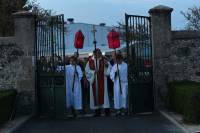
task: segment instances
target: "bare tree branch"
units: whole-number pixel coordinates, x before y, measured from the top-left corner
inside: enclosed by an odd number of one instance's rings
[[[181,13],[185,18],[187,21],[186,29],[191,30],[200,30],[200,7],[194,6],[195,7],[187,8],[189,9],[185,12],[181,11]]]

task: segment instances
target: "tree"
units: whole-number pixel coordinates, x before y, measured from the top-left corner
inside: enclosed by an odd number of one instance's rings
[[[128,28],[128,32],[126,35],[126,26],[125,22],[121,21],[123,22],[118,22],[118,27],[116,28],[119,28],[120,36],[120,37],[122,41],[126,41],[126,36],[127,36],[129,41],[133,41],[134,40],[139,41],[144,40],[142,41],[147,40],[149,40],[149,36],[150,36],[149,32],[149,28],[148,25],[143,24],[145,23],[137,24],[137,27],[135,23],[135,27],[134,25],[129,25]]]
[[[13,35],[14,31],[13,28],[14,26],[12,14],[13,13],[20,10],[24,10],[25,8],[25,6],[27,2],[27,0],[1,0],[0,3],[0,36],[8,36]]]
[[[194,6],[195,7],[187,8],[189,9],[185,12],[181,11],[181,13],[185,18],[187,21],[186,29],[191,30],[200,30],[200,7]]]
[[[117,22],[118,24],[119,25],[115,27],[117,28],[120,35],[120,40],[123,40],[121,41],[126,42],[126,36],[125,29],[126,31],[125,22],[121,21],[122,22]]]
[[[14,34],[14,23],[12,14],[18,11],[30,11],[37,15],[38,16],[48,16],[52,14],[52,10],[46,10],[41,7],[40,6],[37,2],[36,0],[0,0],[0,36],[13,36]]]
[[[26,5],[27,10],[29,10],[30,11],[38,17],[48,17],[56,13],[51,10],[47,10],[41,7],[39,3],[37,3],[37,0],[31,0],[33,1],[28,1]]]

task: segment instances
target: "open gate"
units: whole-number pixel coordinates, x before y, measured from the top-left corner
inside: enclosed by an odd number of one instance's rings
[[[125,14],[126,34],[127,53],[128,63],[128,77],[129,99],[129,111],[132,113],[141,113],[152,112],[153,110],[154,105],[153,94],[153,66],[152,53],[151,32],[150,17],[142,16],[138,16]]]
[[[38,109],[39,115],[48,116],[61,116],[65,114],[65,110],[66,106],[65,101],[65,75],[64,71],[65,67],[64,68],[65,60],[65,56],[64,33],[64,15],[56,15],[58,16],[53,16],[40,18],[36,18],[36,43],[35,47],[36,63],[36,83],[38,103]]]
[[[65,44],[64,35],[65,31],[64,22],[64,15],[58,15],[42,18],[36,18],[36,43],[35,47],[36,65],[36,83],[38,103],[38,111],[40,115],[47,116],[52,116],[61,117],[66,116],[67,111],[66,108],[65,78]],[[152,53],[151,32],[150,17],[130,15],[126,14],[125,16],[126,32],[127,55],[128,67],[128,77],[129,99],[129,113],[137,113],[152,112],[154,107],[153,86],[153,66]]]

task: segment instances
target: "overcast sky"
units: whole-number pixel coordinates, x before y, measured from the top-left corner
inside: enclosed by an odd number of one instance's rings
[[[118,21],[124,21],[124,17],[125,13],[135,15],[142,15],[149,16],[148,11],[149,9],[158,5],[165,5],[173,8],[174,10],[172,14],[172,28],[175,29],[183,29],[186,23],[184,18],[180,11],[185,11],[190,7],[196,6],[200,6],[200,0],[37,0],[38,4],[39,2],[41,6],[42,7],[46,9],[51,9],[57,13],[58,14],[63,14],[65,15],[65,19],[70,18],[74,18],[76,23],[77,22],[87,23],[94,24],[98,24],[103,22],[107,24],[105,25],[111,26],[116,25]]]

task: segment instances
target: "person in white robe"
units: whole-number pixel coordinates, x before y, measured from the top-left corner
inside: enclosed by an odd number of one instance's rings
[[[128,101],[127,97],[128,93],[128,87],[127,68],[127,63],[124,62],[121,54],[117,54],[116,57],[116,61],[115,65],[111,68],[110,77],[111,79],[114,83],[114,107],[117,111],[117,114],[121,114],[122,112],[128,108]],[[120,87],[120,83],[121,81],[121,89]],[[117,62],[118,64],[118,70],[117,67]],[[119,75],[120,76],[120,82],[119,80]]]
[[[110,115],[110,107],[108,91],[107,80],[107,76],[109,76],[111,67],[110,62],[105,59],[100,50],[101,49],[96,49],[96,52],[94,49],[93,53],[93,57],[89,58],[89,60],[86,65],[85,70],[86,76],[88,80],[90,83],[90,108],[93,110],[95,110],[95,116],[100,116],[101,114],[101,109],[104,109],[106,117]],[[96,60],[96,56],[97,58],[97,63]]]
[[[81,83],[81,79],[83,75],[82,71],[79,65],[77,65],[77,58],[73,56],[70,59],[70,63],[68,66],[67,64],[65,69],[66,75],[66,103],[67,109],[71,108],[73,112],[73,110],[82,110],[82,92]]]

